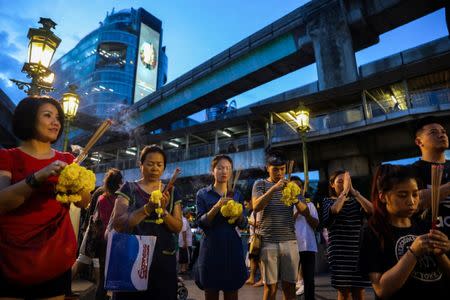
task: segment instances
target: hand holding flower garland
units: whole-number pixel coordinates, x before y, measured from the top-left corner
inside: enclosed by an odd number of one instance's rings
[[[220,211],[223,216],[230,219],[227,220],[229,224],[233,224],[241,215],[243,211],[243,207],[242,204],[233,200],[229,200],[226,204],[221,207]]]
[[[75,163],[71,163],[73,164],[68,165],[61,171],[56,188],[57,193],[56,200],[63,203],[67,203],[78,202],[82,200],[81,194],[86,192],[88,193],[95,189],[95,185],[96,179],[95,174],[91,171]]]
[[[162,215],[163,213],[163,209],[161,206],[161,201],[163,197],[163,193],[161,191],[161,181],[160,183],[160,188],[156,190],[151,193],[150,201],[158,206],[157,207],[155,210],[158,216],[158,219],[156,219],[156,224],[160,224],[163,223]]]
[[[301,191],[300,187],[295,183],[293,182],[289,182],[286,187],[282,190],[282,196],[281,201],[287,206],[291,206],[295,204],[299,201],[298,196],[300,195]]]

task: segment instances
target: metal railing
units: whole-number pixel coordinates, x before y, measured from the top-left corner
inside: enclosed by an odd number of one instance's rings
[[[387,118],[391,119],[421,112],[420,108],[437,110],[450,109],[450,89],[438,89],[434,90],[410,91],[409,98],[410,107],[405,110],[397,110],[393,109],[385,112],[382,110],[373,111],[372,118],[367,120],[364,114],[364,109],[362,104],[352,106],[352,107],[322,115],[316,116],[310,119],[311,129],[308,135],[320,135],[353,126],[365,126],[370,119],[371,123],[384,122]],[[166,149],[168,163],[184,161],[213,156],[216,152],[216,144],[213,142],[208,144],[194,145],[190,146],[188,156],[186,156],[186,149],[182,147],[174,149]],[[248,137],[235,138],[237,139],[230,138],[219,140],[218,147],[218,153],[224,153],[241,152],[250,150],[248,146]],[[279,143],[299,139],[299,134],[293,130],[290,126],[283,122],[281,123],[274,123],[272,129],[272,143]],[[122,159],[96,165],[89,167],[96,172],[104,172],[111,167],[115,167],[123,170],[138,167],[136,158]],[[252,148],[256,149],[264,147],[264,133],[252,134]],[[294,129],[296,125],[293,120],[290,124]],[[231,144],[233,144],[233,148],[229,149]]]
[[[411,114],[420,113],[420,108],[432,109],[437,110],[450,109],[450,89],[436,89],[438,90],[414,91],[410,92],[410,106],[406,110],[394,109],[385,112],[382,110],[373,111],[374,113],[372,119],[379,119],[378,122],[382,122],[387,119],[379,116],[385,116],[390,118],[399,117]],[[310,119],[311,130],[309,135],[318,134],[326,134],[338,128],[344,128],[360,122],[362,127],[366,125],[365,120],[363,104],[360,104],[346,109],[314,117]],[[285,122],[279,123],[275,123],[273,127],[272,139],[272,143],[286,142],[295,139],[299,139],[299,134],[291,129],[296,127],[295,121],[291,121],[288,126]]]

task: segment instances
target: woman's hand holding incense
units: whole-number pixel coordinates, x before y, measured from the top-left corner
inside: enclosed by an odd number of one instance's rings
[[[436,256],[440,256],[449,252],[450,252],[450,242],[448,238],[445,234],[438,230],[430,230],[429,237],[433,250],[432,249],[433,252]]]
[[[166,209],[168,204],[170,201],[170,195],[168,190],[167,190],[162,194],[161,203],[161,207],[164,209]]]

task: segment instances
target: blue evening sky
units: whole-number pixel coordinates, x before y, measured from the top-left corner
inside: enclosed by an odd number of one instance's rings
[[[250,0],[244,1],[232,0],[222,1],[192,0],[178,1],[81,0],[72,2],[61,0],[0,0],[0,82],[0,86],[16,103],[25,95],[9,82],[8,78],[25,79],[24,75],[19,72],[27,55],[27,32],[29,27],[36,27],[40,16],[52,18],[58,24],[55,32],[62,40],[54,60],[73,48],[80,39],[99,26],[99,22],[105,18],[107,11],[116,10],[132,7],[137,8],[142,7],[163,21],[163,45],[167,47],[169,62],[168,80],[171,81],[227,48],[309,1],[289,0]],[[445,23],[444,10],[441,10],[380,36],[380,43],[357,53],[356,57],[358,65],[363,64],[433,40],[448,35]],[[317,80],[316,65],[311,65],[235,97],[238,108],[282,92]],[[204,114],[197,114],[195,119],[201,119]]]

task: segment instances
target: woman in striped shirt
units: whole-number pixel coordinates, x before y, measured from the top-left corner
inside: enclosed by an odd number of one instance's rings
[[[353,299],[364,299],[364,288],[371,284],[363,279],[358,268],[360,231],[364,214],[372,214],[373,210],[372,203],[360,194],[352,185],[350,176],[348,172],[343,170],[339,170],[334,172],[330,178],[330,197],[323,200],[323,221],[329,232],[329,238],[328,257],[330,265],[332,286],[338,290],[338,300],[351,299],[350,294]]]

